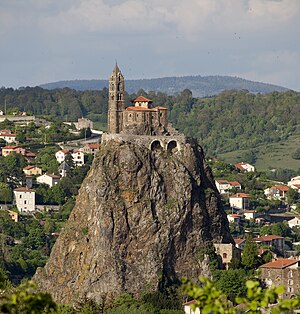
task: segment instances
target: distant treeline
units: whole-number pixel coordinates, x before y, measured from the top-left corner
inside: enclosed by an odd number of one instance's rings
[[[199,97],[204,97],[216,95],[225,90],[242,90],[244,89],[254,93],[269,93],[275,91],[283,92],[289,90],[283,87],[270,84],[252,81],[237,77],[225,76],[202,76],[199,75],[195,76],[170,77],[147,79],[126,80],[126,91],[129,93],[135,93],[139,90],[142,89],[146,91],[151,91],[167,93],[169,95],[174,95],[179,94],[182,90],[187,89],[191,90],[194,96]],[[73,89],[82,91],[87,90],[98,90],[108,87],[108,80],[71,80],[69,81],[62,81],[44,84],[39,87],[50,89],[65,88],[67,87]]]
[[[175,127],[188,136],[196,137],[209,153],[216,154],[242,149],[249,149],[254,148],[258,145],[283,141],[299,131],[300,111],[300,93],[292,91],[282,92],[275,92],[268,94],[253,94],[246,91],[225,91],[214,97],[204,98],[195,98],[190,91],[186,89],[176,96],[172,96],[159,92],[151,92],[147,93],[142,90],[135,94],[127,95],[127,104],[135,97],[140,94],[152,99],[155,105],[161,105],[169,108],[169,119]],[[47,116],[60,121],[75,121],[80,117],[87,117],[95,121],[107,123],[107,114],[108,92],[107,87],[100,91],[76,91],[68,88],[51,90],[46,90],[39,87],[32,88],[28,87],[20,90],[0,88],[0,109],[4,111],[6,102],[6,112],[12,112],[17,110],[30,112],[35,115]]]

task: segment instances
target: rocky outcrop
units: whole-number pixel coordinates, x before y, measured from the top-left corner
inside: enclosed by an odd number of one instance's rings
[[[76,204],[64,229],[54,246],[49,260],[45,267],[38,269],[34,277],[40,288],[51,293],[55,300],[62,303],[72,303],[81,298],[92,299],[99,303],[109,304],[116,296],[126,291],[138,296],[143,292],[156,290],[164,285],[178,282],[183,275],[193,279],[201,273],[201,262],[197,257],[205,244],[215,242],[231,242],[227,219],[221,205],[219,195],[215,187],[210,169],[206,166],[201,148],[195,143],[190,141],[174,151],[158,150],[152,151],[147,147],[119,139],[107,141],[101,148],[80,190]]]

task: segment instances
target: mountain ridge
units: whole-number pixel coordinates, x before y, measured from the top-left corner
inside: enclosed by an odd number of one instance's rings
[[[274,91],[282,92],[290,90],[290,89],[272,84],[257,82],[237,77],[216,75],[214,76],[203,76],[198,75],[194,76],[168,77],[159,78],[126,80],[126,91],[129,93],[135,93],[142,89],[148,92],[150,91],[163,92],[174,96],[186,88],[192,91],[194,97],[204,97],[216,95],[225,90],[247,90],[253,93],[270,93]],[[108,86],[107,80],[99,80],[95,79],[87,80],[79,80],[66,80],[42,84],[38,86],[46,89],[69,88],[81,91],[84,90],[100,90]]]

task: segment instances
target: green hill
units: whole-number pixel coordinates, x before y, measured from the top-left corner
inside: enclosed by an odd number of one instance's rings
[[[222,76],[185,76],[183,77],[170,77],[150,79],[130,80],[126,80],[126,90],[129,94],[137,92],[142,89],[148,92],[151,91],[167,93],[169,95],[176,95],[185,89],[190,89],[195,97],[203,97],[216,95],[225,90],[247,90],[253,93],[269,93],[275,91],[283,92],[289,89],[274,85],[246,80],[238,77]],[[47,89],[65,88],[66,87],[81,91],[88,90],[97,90],[109,87],[108,86],[108,80],[72,80],[70,81],[62,81],[40,85],[40,87]]]

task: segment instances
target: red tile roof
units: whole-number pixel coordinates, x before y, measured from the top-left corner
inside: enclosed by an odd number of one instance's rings
[[[138,97],[131,101],[132,102],[147,102],[152,103],[152,100],[148,99],[143,96],[138,96]]]
[[[26,187],[22,187],[14,189],[14,191],[18,191],[23,192],[21,191],[26,192],[34,192],[35,190],[34,189],[30,189]]]
[[[238,193],[236,194],[229,197],[231,198],[250,198],[250,194],[242,193]]]
[[[236,214],[229,214],[228,216],[235,218],[240,218],[243,216]]]
[[[191,305],[196,303],[196,300],[192,300],[190,301],[186,302],[182,305],[188,306],[186,305]]]
[[[254,241],[258,242],[271,241],[277,239],[283,239],[285,238],[280,236],[274,235],[265,235],[267,236],[263,236],[253,239]]]
[[[289,190],[289,187],[287,186],[273,186],[271,187],[277,189],[281,191],[285,191],[285,192]]]
[[[229,181],[228,183],[233,186],[240,186],[241,184],[239,182],[235,181]]]
[[[35,168],[35,166],[29,166],[31,165],[24,167],[23,170],[29,170]]]
[[[235,244],[240,244],[246,241],[244,240],[246,239],[235,238],[237,239],[234,239]]]
[[[124,110],[129,111],[142,111],[147,112],[149,111],[156,112],[157,110],[150,108],[140,107],[130,106],[128,107]]]
[[[263,268],[267,268],[282,269],[297,263],[299,261],[295,259],[280,258],[282,259],[277,259],[268,263],[264,264],[259,267]]]
[[[3,147],[3,149],[16,149],[20,147],[18,146],[7,146]]]
[[[87,145],[88,147],[92,149],[96,149],[99,148],[100,145],[97,143],[91,143]]]

